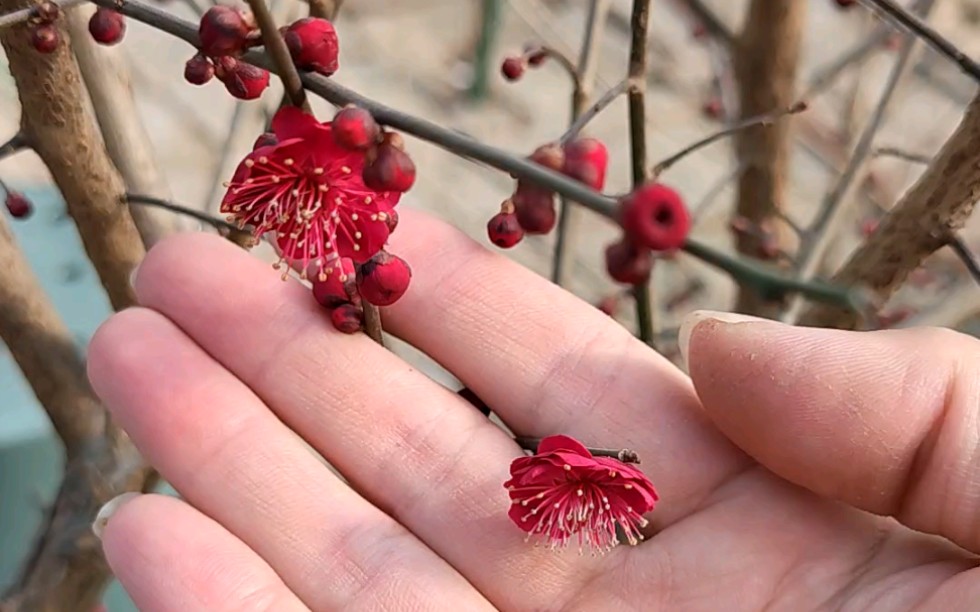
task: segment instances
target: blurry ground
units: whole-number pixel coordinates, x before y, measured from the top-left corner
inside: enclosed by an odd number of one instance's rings
[[[493,69],[489,99],[478,105],[467,100],[465,92],[471,70],[468,62],[477,33],[480,2],[476,0],[348,0],[338,24],[342,43],[340,82],[376,99],[520,154],[558,136],[566,126],[570,87],[562,71],[550,65],[528,73],[520,83],[508,84]],[[178,203],[213,209],[217,201],[208,198],[214,182],[227,178],[232,164],[248,149],[258,129],[253,121],[230,146],[233,153],[223,170],[217,166],[235,104],[218,83],[194,88],[179,77],[191,50],[185,43],[132,22],[122,49],[132,60],[138,103]],[[669,0],[655,0],[648,114],[651,158],[662,158],[719,126],[701,113],[713,72],[709,46],[692,38],[690,20]],[[857,72],[841,79],[839,85],[811,102],[813,108],[798,120],[798,135],[808,134],[808,146],[796,149],[790,205],[794,217],[803,222],[812,215],[843,159],[844,149],[834,135],[846,122],[849,97],[856,81],[860,84],[852,124],[861,128],[893,59],[893,53],[882,48]],[[425,143],[410,140],[409,149],[419,168],[418,184],[403,201],[405,206],[428,209],[485,243],[485,223],[513,187],[507,176],[460,159]],[[917,70],[897,95],[877,143],[932,154],[954,127],[972,89],[970,81],[929,53],[923,55]],[[588,3],[584,0],[513,0],[505,2],[496,59],[520,49],[528,41],[541,41],[576,56]],[[803,81],[858,42],[872,24],[865,11],[840,12],[832,0],[812,0],[803,58]],[[669,329],[683,313],[697,307],[725,308],[731,304],[732,284],[694,260],[683,256],[658,266],[655,291],[664,303],[696,277],[705,280],[705,289],[664,317],[663,325]],[[577,232],[571,290],[593,302],[615,289],[602,272],[602,251],[617,233],[609,224],[590,214]],[[729,144],[723,141],[675,166],[663,179],[683,192],[693,207],[735,170]],[[621,194],[628,186],[628,152],[624,101],[619,101],[596,120],[588,131],[606,141],[612,154],[607,191]],[[616,4],[601,47],[598,92],[620,80],[624,73],[628,35],[624,25],[629,2]],[[976,56],[980,51],[974,23],[980,16],[980,1],[940,0],[934,24]],[[917,167],[891,158],[874,162],[878,198],[887,206],[915,177]],[[695,234],[728,249],[727,219],[732,191],[725,189],[698,218]],[[2,176],[13,184],[27,185],[47,180],[43,167],[28,153],[3,163]],[[547,275],[553,239],[534,238],[508,253],[522,264]],[[15,95],[7,72],[0,73],[0,139],[16,129]],[[832,254],[833,263],[841,262],[859,238],[858,223],[872,208],[865,201]],[[716,0],[711,3],[734,27],[744,1]],[[979,291],[973,285],[943,303],[945,307],[978,304]],[[171,3],[173,11],[189,17],[183,4]],[[264,97],[270,104],[279,98],[276,88]],[[320,117],[330,117],[328,105],[319,105]],[[629,304],[621,317],[631,325]],[[926,298],[939,290],[926,288]]]

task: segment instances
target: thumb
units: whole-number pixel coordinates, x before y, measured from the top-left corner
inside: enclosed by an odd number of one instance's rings
[[[980,513],[980,342],[968,336],[938,328],[864,332],[803,328],[729,314],[702,311],[690,314],[682,327],[681,344],[698,394],[708,415],[726,436],[773,473],[814,492],[878,514],[894,516],[913,529],[941,535],[974,552],[980,552],[980,530],[975,519]]]

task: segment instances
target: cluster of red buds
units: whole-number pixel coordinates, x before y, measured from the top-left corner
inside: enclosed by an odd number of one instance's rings
[[[242,55],[250,48],[262,44],[261,34],[251,13],[237,8],[219,5],[212,7],[202,16],[199,27],[199,51],[185,65],[184,78],[192,84],[202,85],[217,77],[233,97],[246,100],[258,98],[269,84],[270,72],[242,61]],[[335,28],[328,20],[317,18],[304,18],[280,29],[294,62],[299,69],[310,70],[329,76],[338,69],[339,43]]]
[[[528,45],[522,55],[506,57],[501,65],[501,73],[505,79],[512,82],[520,79],[528,67],[537,67],[544,63],[548,57],[548,50],[536,45]]]
[[[33,7],[27,23],[29,29],[31,43],[38,52],[45,53],[52,53],[58,48],[62,37],[59,29],[56,23],[60,15],[60,10],[57,4],[47,0]],[[119,13],[111,9],[99,7],[91,17],[88,24],[89,31],[95,41],[104,45],[113,45],[121,41],[124,35],[126,28],[124,17]]]
[[[547,234],[556,226],[557,217],[555,193],[551,190],[519,179],[514,194],[502,203],[499,213],[490,219],[487,226],[489,240],[500,248],[511,248],[520,242],[526,234]],[[593,138],[579,137],[562,145],[551,143],[540,146],[528,158],[540,165],[567,175],[598,191],[604,187],[608,160],[608,151],[602,142]]]
[[[606,270],[613,279],[624,284],[637,285],[647,280],[652,269],[655,253],[664,257],[683,247],[691,227],[691,219],[682,197],[675,191],[662,183],[652,182],[642,185],[620,201],[619,221],[624,231],[622,239],[606,248]]]
[[[217,76],[231,95],[237,98],[247,100],[259,97],[269,84],[270,78],[269,72],[240,60],[241,56],[248,48],[261,44],[261,34],[251,13],[241,9],[223,5],[216,5],[207,10],[201,18],[199,26],[199,52],[185,63],[184,79],[195,85],[203,85]]]
[[[339,111],[332,121],[322,123],[295,107],[282,107],[272,120],[272,132],[259,136],[252,151],[237,168],[220,208],[242,227],[250,225],[256,238],[267,234],[278,249],[282,260],[312,281],[314,298],[330,311],[333,324],[341,332],[354,333],[363,327],[363,303],[386,307],[402,297],[410,284],[411,270],[404,260],[384,250],[389,237],[399,222],[394,206],[415,181],[415,167],[399,134],[384,130],[366,109],[350,106]]]

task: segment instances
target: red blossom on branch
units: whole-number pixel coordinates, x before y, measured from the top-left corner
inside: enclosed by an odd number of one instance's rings
[[[380,192],[366,187],[361,177],[365,153],[344,149],[335,143],[330,123],[320,123],[313,117],[294,107],[282,107],[275,116],[271,126],[278,142],[265,146],[260,146],[248,155],[238,167],[221,204],[221,211],[228,214],[242,226],[252,225],[256,238],[271,232],[281,253],[281,258],[306,270],[311,262],[327,266],[339,266],[340,258],[347,257],[358,263],[366,262],[384,246],[390,233],[387,217],[399,200],[400,193]]]
[[[652,510],[659,498],[653,484],[638,468],[610,457],[596,457],[581,443],[569,436],[555,435],[543,439],[534,455],[516,458],[510,466],[511,479],[504,483],[513,502],[508,515],[518,527],[532,535],[537,534],[545,538],[554,547],[564,547],[575,537],[580,547],[587,546],[602,553],[619,544],[617,525],[631,545],[643,539],[640,529],[648,524],[643,515]]]

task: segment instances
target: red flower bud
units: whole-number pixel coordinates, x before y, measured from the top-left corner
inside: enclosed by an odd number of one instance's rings
[[[331,310],[331,321],[335,328],[339,331],[346,334],[353,334],[357,332],[362,328],[363,320],[363,310],[358,306],[350,303],[342,304]]]
[[[252,148],[253,151],[259,148],[267,146],[273,146],[279,143],[277,136],[272,132],[266,132],[259,135],[255,141]]]
[[[356,278],[354,265],[352,259],[342,258],[339,262],[326,266],[311,264],[308,270],[308,275],[312,282],[312,289],[314,297],[321,305],[327,308],[336,308],[343,304],[352,302],[356,291]]]
[[[554,142],[539,146],[529,157],[530,160],[549,169],[557,171],[561,171],[566,161],[566,155],[564,150]]]
[[[843,8],[849,8],[857,4],[857,0],[835,0],[838,7]]]
[[[249,16],[237,9],[223,5],[217,5],[208,9],[201,18],[199,28],[200,49],[206,56],[221,56],[239,53],[246,48],[248,35],[254,27]]]
[[[524,231],[519,222],[517,216],[514,212],[509,212],[501,211],[490,219],[487,225],[487,229],[489,238],[492,243],[501,248],[511,248],[520,242],[524,236]]]
[[[51,24],[60,16],[60,9],[56,3],[46,0],[39,4],[34,8],[32,17],[40,24]]]
[[[378,192],[404,192],[409,190],[415,182],[416,170],[414,163],[408,155],[397,146],[399,138],[389,140],[385,140],[377,147],[374,157],[363,169],[362,178],[366,186]]]
[[[720,119],[723,114],[723,107],[721,99],[719,97],[715,96],[705,102],[702,107],[702,112],[705,117],[714,120]]]
[[[407,263],[399,257],[390,254],[385,251],[381,251],[362,266],[357,282],[358,289],[361,296],[365,301],[378,306],[387,306],[397,301],[406,291],[409,285],[411,277],[411,270]]]
[[[32,46],[39,52],[45,54],[54,52],[57,48],[60,42],[60,34],[56,26],[47,24],[34,27],[30,30],[30,38]]]
[[[680,195],[672,189],[659,183],[647,183],[629,195],[621,202],[620,219],[626,233],[634,242],[647,248],[659,251],[673,251],[683,246],[691,226],[690,216]]]
[[[197,53],[185,63],[184,76],[185,80],[192,84],[199,85],[205,84],[211,80],[215,73],[215,67],[207,57],[200,53]]]
[[[632,285],[640,284],[648,279],[653,265],[653,258],[650,250],[637,246],[625,238],[623,241],[611,245],[605,250],[606,265],[607,271],[612,278],[621,283]]]
[[[343,109],[336,114],[332,122],[332,135],[336,143],[344,148],[354,150],[366,150],[376,143],[380,134],[380,128],[370,112],[361,108],[352,106]]]
[[[546,234],[554,228],[557,218],[554,193],[549,190],[530,184],[519,182],[518,187],[512,198],[517,220],[527,234]]]
[[[21,219],[29,216],[33,211],[33,205],[24,194],[16,191],[8,191],[5,201],[5,206],[12,217]]]
[[[517,57],[508,57],[503,62],[501,66],[502,75],[509,81],[516,81],[522,76],[525,70],[525,64],[523,58]]]
[[[337,33],[331,22],[325,19],[309,17],[297,21],[288,26],[283,34],[285,42],[296,65],[302,69],[312,70],[328,77],[338,70],[339,43]]]
[[[228,57],[220,57],[216,69],[216,74],[223,83],[227,91],[233,96],[240,99],[247,100],[258,98],[269,84],[271,74],[265,70],[244,62],[238,61]]]
[[[594,138],[577,138],[566,144],[564,148],[565,160],[564,165],[561,169],[564,174],[581,182],[598,191],[602,190],[604,186],[609,157],[607,149],[602,142]]]
[[[126,29],[126,25],[123,15],[113,10],[102,7],[99,7],[91,17],[88,23],[88,28],[90,33],[96,42],[105,45],[114,45],[121,41]]]

